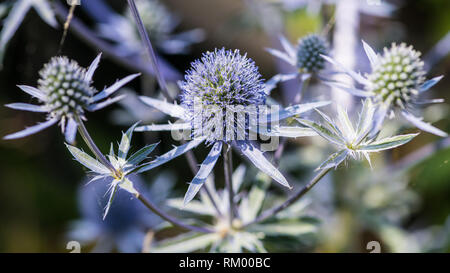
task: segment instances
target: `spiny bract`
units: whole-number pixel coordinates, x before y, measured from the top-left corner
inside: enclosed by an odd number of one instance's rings
[[[38,81],[39,87],[45,94],[45,103],[50,112],[50,115],[54,117],[69,117],[75,114],[82,114],[84,109],[89,103],[96,90],[90,86],[90,82],[86,78],[86,70],[78,65],[77,61],[70,60],[66,57],[53,57],[50,62],[44,65],[43,69],[39,72],[41,77]]]
[[[329,47],[327,42],[324,38],[320,36],[315,34],[311,34],[299,40],[297,52],[297,66],[300,72],[312,73],[317,72],[323,69],[325,65],[325,60],[320,55],[329,55]]]
[[[384,102],[394,103],[392,104],[403,109],[407,106],[409,102],[419,95],[419,87],[424,83],[425,79],[424,63],[420,58],[421,53],[414,50],[412,46],[408,46],[404,43],[397,45],[394,42],[390,48],[384,48],[384,54],[380,58],[378,62],[374,67],[372,73],[367,76],[371,84],[366,87],[367,91],[370,91],[376,94],[378,99]]]

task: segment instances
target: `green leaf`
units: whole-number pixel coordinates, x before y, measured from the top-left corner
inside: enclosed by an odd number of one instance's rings
[[[104,174],[109,174],[110,170],[105,166],[95,159],[90,156],[79,149],[73,146],[66,144],[66,146],[75,159],[83,165],[93,171],[97,173]]]
[[[390,137],[379,140],[373,142],[368,145],[363,145],[358,148],[359,150],[364,151],[375,152],[394,148],[402,145],[405,144],[411,140],[419,134],[408,134],[406,135],[400,135],[392,137]]]
[[[140,122],[137,122],[129,128],[125,134],[122,134],[122,138],[119,147],[118,155],[121,159],[125,160],[127,155],[130,148],[131,141],[134,129]]]
[[[142,148],[132,155],[130,157],[126,162],[132,165],[135,165],[140,163],[147,158],[147,157],[156,147],[159,143],[160,142],[152,144],[146,146]]]

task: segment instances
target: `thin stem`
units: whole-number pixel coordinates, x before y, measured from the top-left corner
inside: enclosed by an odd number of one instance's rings
[[[101,151],[99,149],[91,137],[86,128],[83,121],[82,120],[78,115],[75,115],[75,119],[78,125],[78,130],[85,142],[90,149],[101,163],[109,168],[112,172],[118,176],[120,176],[117,171],[112,165],[105,157]]]
[[[167,84],[159,69],[159,66],[157,58],[149,37],[141,18],[139,12],[136,7],[134,0],[127,0],[138,28],[139,33],[141,37],[143,44],[147,50],[148,57],[150,61],[152,67],[155,72],[158,83],[162,91],[166,97],[172,99],[168,91]]]
[[[61,38],[58,51],[58,55],[60,55],[62,51],[65,40],[67,36],[68,30],[70,26],[70,23],[73,18],[74,13],[77,5],[75,3],[71,5],[66,21],[64,24],[64,29],[63,34]]]
[[[234,192],[233,188],[232,179],[232,171],[231,152],[231,148],[230,150],[228,144],[223,145],[223,156],[224,174],[226,187],[228,191],[229,201],[229,216],[230,226],[231,226],[235,216]]]
[[[311,190],[313,186],[323,178],[331,169],[332,168],[327,168],[329,169],[324,169],[322,170],[310,181],[301,189],[296,193],[289,198],[283,203],[280,205],[267,210],[261,213],[259,217],[252,221],[242,226],[246,227],[263,221],[275,215],[281,211],[285,209],[294,203],[310,190]]]
[[[213,231],[209,229],[201,227],[193,226],[186,224],[183,223],[179,221],[175,218],[165,213],[158,208],[152,203],[148,200],[142,195],[138,192],[139,193],[135,194],[136,198],[142,202],[146,207],[159,216],[165,220],[173,224],[174,225],[186,230],[204,233],[212,233]]]

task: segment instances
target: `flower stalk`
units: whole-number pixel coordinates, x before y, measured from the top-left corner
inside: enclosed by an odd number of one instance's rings
[[[158,83],[165,97],[171,100],[172,99],[168,91],[167,84],[159,69],[159,66],[157,58],[151,42],[140,15],[138,11],[134,0],[127,0],[131,11],[136,22],[139,33],[143,42],[144,46],[147,50],[148,57],[155,73]]]
[[[223,156],[224,174],[226,187],[228,191],[229,203],[229,220],[230,226],[231,226],[235,217],[235,210],[234,193],[232,179],[232,163],[231,150],[228,144],[223,145]]]
[[[78,130],[79,132],[86,144],[96,157],[102,164],[106,166],[117,176],[119,176],[118,172],[112,165],[105,157],[98,148],[88,132],[82,120],[79,116],[80,115],[74,115],[75,119],[78,125]]]

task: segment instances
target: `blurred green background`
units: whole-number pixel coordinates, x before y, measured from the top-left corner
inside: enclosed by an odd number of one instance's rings
[[[69,155],[63,144],[63,137],[57,128],[53,127],[34,136],[14,141],[0,141],[0,252],[66,252],[68,223],[79,216],[76,197],[77,190],[84,176],[82,169]],[[165,56],[180,71],[186,70],[190,62],[199,57],[203,51],[218,47],[239,48],[256,61],[264,77],[268,78],[276,73],[274,61],[263,49],[271,46],[269,38],[246,11],[243,2],[238,0],[168,0],[162,1],[182,18],[181,30],[199,27],[205,29],[207,37],[205,42],[195,45],[191,54],[178,56]],[[425,53],[450,31],[450,0],[418,0],[414,1],[392,1],[400,6],[391,19],[376,19],[361,15],[361,32],[364,39],[366,33],[382,47],[393,41],[403,41],[413,44],[415,48]],[[18,101],[28,102],[29,97],[17,89],[16,84],[36,85],[39,70],[58,50],[58,44],[62,33],[61,29],[53,29],[41,21],[35,12],[31,11],[9,45],[4,68],[0,73],[0,105]],[[446,147],[418,164],[408,172],[408,188],[419,194],[420,206],[402,224],[405,229],[422,228],[443,225],[450,213],[450,149]],[[100,148],[107,151],[110,142],[116,142],[124,128],[111,123],[111,112],[120,106],[113,106],[101,112],[90,114],[87,126]],[[298,10],[284,15],[286,31],[292,41],[303,35],[316,30],[323,24],[321,16],[309,14],[304,10]],[[16,111],[0,106],[0,136],[6,135],[43,120],[39,115]],[[370,232],[346,237],[343,230],[339,238],[332,238],[318,246],[314,251],[365,251],[365,243]],[[86,67],[95,56],[97,52],[69,33],[63,52]],[[130,73],[104,57],[94,78],[96,87],[101,88]],[[429,134],[423,134],[403,148],[393,152],[392,157],[396,160],[439,139]],[[352,229],[359,221],[346,202],[336,202],[336,215],[341,216],[345,232],[351,234]],[[177,187],[183,190],[191,175],[185,167],[184,158],[180,158],[160,169],[176,170],[178,178]],[[433,96],[450,100],[450,77],[446,76],[433,90]],[[450,57],[440,60],[429,72],[430,76],[447,75],[450,70]],[[357,181],[355,173],[342,170],[337,173],[339,187],[345,188],[348,181]],[[449,108],[435,110],[445,117],[435,125],[450,132]],[[164,139],[155,154],[159,154],[169,149],[173,143],[165,134]],[[118,11],[127,1],[109,1]],[[144,143],[144,138],[139,135],[134,139],[136,148]],[[130,85],[139,91],[140,81],[135,81]],[[75,15],[86,17],[79,8]],[[158,136],[154,135],[149,138],[155,142]]]

